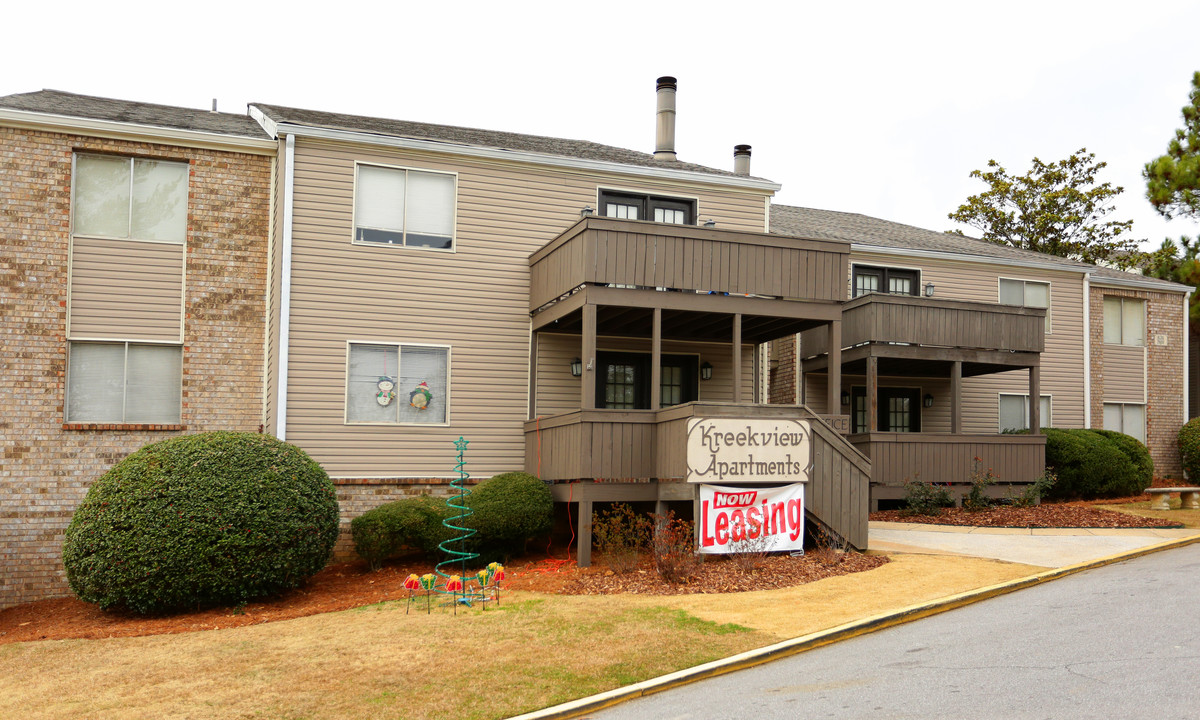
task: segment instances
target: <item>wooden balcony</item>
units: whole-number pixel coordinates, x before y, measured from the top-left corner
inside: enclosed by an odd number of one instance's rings
[[[533,312],[585,285],[674,290],[770,298],[836,301],[845,300],[849,243],[798,239],[766,234],[588,216],[530,256],[531,276],[530,307]]]

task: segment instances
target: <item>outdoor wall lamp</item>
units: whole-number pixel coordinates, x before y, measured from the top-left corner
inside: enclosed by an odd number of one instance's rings
[[[587,217],[593,215],[595,211],[590,205],[586,205],[580,212],[580,217]]]
[[[931,408],[933,405],[933,401],[934,399],[932,395],[927,393],[923,398],[923,406],[926,408]]]
[[[927,283],[924,290],[924,295],[927,297],[934,297],[935,287],[933,283]]]
[[[576,377],[580,377],[582,374],[582,363],[581,359],[577,357],[570,364],[570,368],[572,376]]]
[[[841,405],[844,406],[848,406],[850,403],[850,393],[847,391],[842,391],[840,395]]]
[[[700,375],[701,379],[706,381],[711,379],[713,372],[713,368],[711,364],[705,361],[700,367]]]
[[[715,227],[717,223],[714,219],[710,218],[703,222],[703,227],[710,228]]]

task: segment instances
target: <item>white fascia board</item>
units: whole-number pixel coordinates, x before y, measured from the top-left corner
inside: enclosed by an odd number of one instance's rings
[[[1195,289],[1190,286],[1169,281],[1147,278],[1143,278],[1130,274],[1130,278],[1115,278],[1108,276],[1091,276],[1091,282],[1093,286],[1118,288],[1130,288],[1150,290],[1162,292],[1187,293]]]
[[[1074,272],[1087,275],[1091,269],[1087,267],[1077,267],[1048,262],[1029,262],[997,257],[945,251],[938,251],[871,245],[852,242],[851,247],[852,252],[856,251],[905,257],[938,259],[1022,268],[1033,268],[1066,272]]]
[[[631,165],[608,161],[592,160],[479,146],[464,145],[446,141],[435,141],[313,127],[282,122],[275,125],[275,133],[304,137],[385,147],[532,164],[596,172],[603,172],[726,187],[734,187],[775,193],[783,186],[770,181],[737,176],[712,175],[691,171]]]
[[[260,124],[260,125],[269,136],[274,139],[278,140],[278,126],[276,122],[270,118],[255,105],[248,105],[248,113],[250,117]]]
[[[274,140],[138,124],[7,109],[0,109],[0,125],[25,129],[46,130],[114,139],[144,141],[182,146],[221,150],[263,155],[274,155],[278,149]]]

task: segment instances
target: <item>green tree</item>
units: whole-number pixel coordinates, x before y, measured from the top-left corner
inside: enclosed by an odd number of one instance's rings
[[[1184,215],[1200,219],[1200,70],[1193,74],[1189,104],[1182,108],[1184,128],[1175,130],[1175,138],[1169,142],[1167,153],[1146,164],[1143,170],[1143,176],[1147,182],[1146,197],[1160,214],[1168,218]]]
[[[1182,235],[1178,245],[1172,238],[1166,238],[1159,249],[1149,254],[1142,270],[1144,275],[1194,286],[1200,287],[1200,237],[1193,239]],[[1193,293],[1190,298],[1189,313],[1189,323],[1194,334],[1200,331],[1200,293]]]
[[[1104,220],[1115,208],[1111,201],[1124,190],[1107,182],[1096,184],[1097,175],[1107,164],[1095,161],[1095,155],[1082,148],[1068,158],[1047,164],[1034,156],[1030,171],[1022,175],[1012,175],[995,160],[988,160],[987,170],[973,170],[969,176],[979,178],[989,185],[989,190],[970,197],[948,218],[981,230],[983,239],[998,244],[1035,251],[1092,263],[1105,263],[1124,268],[1136,263],[1141,256],[1137,249],[1138,241],[1127,236],[1134,221]]]

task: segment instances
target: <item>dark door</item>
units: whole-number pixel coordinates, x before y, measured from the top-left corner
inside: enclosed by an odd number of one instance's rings
[[[651,354],[644,353],[598,352],[597,357],[598,364],[597,373],[596,407],[615,409],[649,409],[650,403]],[[662,406],[666,407],[697,400],[698,357],[693,356],[663,355],[660,385]]]
[[[880,387],[877,414],[877,427],[880,432],[920,432],[920,388]],[[866,387],[852,387],[852,433],[867,432],[867,408]]]

